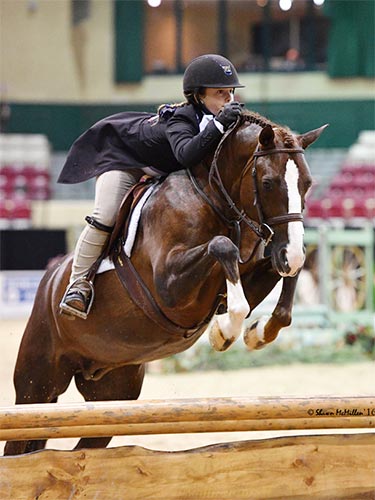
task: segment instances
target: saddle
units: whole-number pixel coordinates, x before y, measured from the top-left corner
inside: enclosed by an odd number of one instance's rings
[[[116,250],[118,242],[125,240],[128,231],[132,213],[144,194],[153,183],[161,183],[164,177],[159,177],[155,178],[147,176],[143,176],[141,180],[132,187],[126,194],[120,207],[112,233],[104,251],[103,258],[108,257],[112,257],[112,255]]]

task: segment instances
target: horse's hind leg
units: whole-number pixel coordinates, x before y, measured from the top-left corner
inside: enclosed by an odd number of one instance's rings
[[[46,322],[38,319],[31,318],[27,326],[20,346],[14,374],[14,383],[16,394],[16,404],[49,403],[57,402],[57,397],[67,389],[73,374],[72,366],[67,359],[56,360],[53,347]],[[46,440],[30,440],[26,441],[10,441],[5,444],[4,455],[14,455],[36,451],[45,447]]]
[[[77,388],[86,401],[134,400],[137,399],[141,390],[144,377],[144,365],[128,365],[114,370],[108,373],[99,380],[95,381],[89,381],[84,378],[81,373],[75,374],[75,380]],[[112,436],[108,437],[89,437],[80,439],[75,449],[88,448],[99,448],[106,447],[112,438]]]

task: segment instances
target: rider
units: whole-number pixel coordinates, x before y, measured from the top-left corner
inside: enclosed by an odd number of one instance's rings
[[[224,132],[241,115],[242,105],[234,100],[234,89],[241,87],[236,70],[232,63],[221,55],[209,54],[196,57],[187,67],[183,79],[183,92],[186,100],[182,103],[160,106],[157,114],[126,112],[110,116],[98,122],[85,132],[73,143],[58,181],[62,183],[77,183],[96,176],[95,205],[91,216],[86,217],[87,224],[76,243],[69,285],[59,306],[62,311],[82,318],[86,318],[93,296],[93,284],[86,279],[90,267],[99,258],[112,230],[118,210],[126,192],[146,173],[153,176],[166,175],[171,172],[196,165],[216,148]]]

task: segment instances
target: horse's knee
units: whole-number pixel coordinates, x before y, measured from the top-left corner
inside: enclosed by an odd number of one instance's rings
[[[237,247],[230,239],[225,236],[215,236],[210,242],[208,246],[208,254],[212,256],[219,262],[220,262],[224,269],[227,277],[234,284],[239,278],[238,267],[239,255],[239,251]]]
[[[208,243],[208,253],[212,255],[218,259],[228,258],[229,259],[234,259],[238,260],[239,256],[239,251],[237,247],[228,237],[224,236],[216,236]]]

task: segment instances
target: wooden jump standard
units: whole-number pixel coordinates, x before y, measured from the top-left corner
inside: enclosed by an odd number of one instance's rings
[[[375,432],[365,433],[296,436],[218,444],[186,451],[170,452],[152,451],[137,446],[69,451],[47,450],[25,455],[0,458],[0,491],[2,500],[59,499],[142,500],[190,500],[209,499],[216,500],[349,499],[375,499]],[[161,400],[67,404],[20,405],[0,409],[0,440],[116,435],[295,429],[375,429],[375,397],[322,398],[230,398]]]

